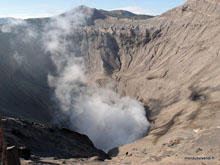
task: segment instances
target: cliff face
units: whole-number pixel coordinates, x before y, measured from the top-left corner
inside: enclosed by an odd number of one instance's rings
[[[22,164],[43,164],[50,163],[40,159],[46,158],[50,158],[50,161],[58,159],[68,159],[72,158],[75,162],[77,159],[82,158],[82,160],[87,160],[92,157],[96,157],[98,159],[102,160],[108,157],[103,151],[97,149],[93,144],[89,138],[85,135],[80,134],[64,128],[60,129],[56,127],[53,127],[24,120],[3,117],[1,121],[2,121],[2,125],[1,129],[2,131],[4,127],[4,136],[6,140],[8,146],[16,146],[17,150],[17,156],[20,157]],[[4,157],[3,152],[1,155],[1,161]],[[11,164],[17,164],[12,162]]]
[[[122,96],[129,96],[142,102],[148,107],[149,111],[148,117],[153,124],[148,136],[134,143],[112,150],[111,154],[118,156],[112,160],[116,163],[120,161],[128,162],[132,160],[137,163],[144,163],[153,162],[158,164],[161,161],[170,162],[181,161],[188,156],[205,156],[209,155],[216,158],[212,160],[212,164],[217,163],[220,151],[219,145],[219,127],[220,105],[219,103],[220,89],[219,85],[220,79],[219,57],[220,49],[219,45],[220,41],[220,8],[218,0],[190,0],[181,6],[154,18],[141,20],[125,18],[120,18],[108,16],[102,17],[94,17],[93,22],[89,26],[77,27],[74,34],[70,36],[76,52],[84,57],[86,61],[90,83],[96,83],[102,86],[114,82],[115,86],[114,89]],[[52,64],[45,63],[40,65],[42,68],[46,67],[47,72],[52,68]],[[12,65],[10,73],[15,76],[13,62],[9,62],[7,66]],[[41,74],[37,72],[37,80],[41,75],[45,81],[47,73]],[[38,89],[38,85],[34,84],[28,80],[31,85]],[[47,97],[48,91],[41,92],[40,94],[44,93],[44,97]],[[44,105],[44,99],[36,105]],[[21,87],[22,82],[19,86],[22,90],[27,88]],[[32,76],[33,71],[28,70]],[[36,91],[31,89],[31,93]],[[36,101],[36,97],[31,97]],[[26,93],[21,96],[27,96]],[[46,110],[40,113],[46,113]]]
[[[5,137],[8,145],[10,146],[14,145],[18,147],[25,147],[30,150],[31,154],[40,157],[46,157],[69,158],[89,158],[93,156],[99,156],[106,159],[106,154],[102,151],[95,148],[93,144],[87,136],[72,131],[64,128],[60,129],[56,127],[53,127],[28,121],[11,118],[5,118],[5,116],[2,120],[3,126],[5,133]]]
[[[47,76],[51,68],[52,64],[50,59],[41,50],[40,44],[35,41],[32,41],[28,43],[23,43],[20,38],[16,37],[16,34],[10,33],[6,33],[0,32],[1,51],[0,52],[0,101],[0,110],[3,115],[14,117],[20,117],[42,122],[48,121],[50,117],[48,110],[51,103],[50,93],[51,89],[49,87],[47,83]],[[20,34],[24,37],[24,34]]]

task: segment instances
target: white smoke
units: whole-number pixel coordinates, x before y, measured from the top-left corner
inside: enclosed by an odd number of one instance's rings
[[[37,31],[36,27],[30,24],[25,20],[21,19],[11,19],[9,22],[0,27],[1,32],[6,33],[12,33],[16,34],[23,43],[28,43],[32,42],[32,40],[37,38],[39,35],[38,31]]]
[[[88,88],[79,97],[75,98],[75,103],[73,107],[69,112],[71,125],[78,131],[85,134],[89,135],[89,136],[98,148],[100,148],[106,151],[114,147],[115,147],[132,142],[146,135],[146,130],[148,126],[143,105],[136,101],[132,100],[128,97],[120,98],[116,93],[111,91],[107,89]]]
[[[144,106],[139,102],[126,97],[120,98],[116,93],[109,89],[99,88],[96,85],[88,86],[87,81],[87,68],[84,62],[84,58],[74,51],[73,38],[75,32],[76,26],[81,26],[85,24],[87,19],[91,16],[92,11],[81,7],[62,16],[54,17],[45,25],[44,29],[41,33],[42,37],[43,48],[47,55],[49,52],[57,70],[57,75],[48,75],[48,79],[49,85],[55,89],[55,97],[60,111],[54,113],[57,123],[65,123],[73,130],[88,135],[90,139],[94,142],[95,146],[106,151],[112,148],[132,142],[146,135],[148,129],[150,125],[146,117]],[[13,24],[4,26],[2,31],[7,32],[13,31],[14,26],[18,26],[22,25],[27,27],[24,39],[26,42],[33,41],[32,39],[39,36],[36,29],[25,22],[20,21]],[[21,62],[20,56],[15,53],[14,57]]]
[[[13,56],[15,60],[18,64],[19,65],[21,65],[23,61],[23,57],[21,55],[20,56],[16,50],[15,53],[14,52]]]
[[[21,19],[14,19],[10,20],[7,24],[5,24],[1,27],[1,31],[5,33],[15,32],[17,30],[15,30],[18,26],[22,26],[26,25],[26,21],[25,21]]]
[[[68,119],[70,128],[81,133],[88,135],[97,147],[106,151],[112,148],[128,143],[132,142],[146,135],[149,124],[146,118],[144,107],[140,102],[133,100],[128,97],[121,98],[114,92],[109,89],[105,89],[94,86],[87,86],[87,81],[86,68],[83,57],[78,57],[74,52],[70,52],[68,48],[72,46],[72,41],[67,39],[74,31],[73,27],[75,26],[84,24],[85,20],[92,13],[83,13],[78,10],[68,15],[68,14],[63,17],[54,18],[51,24],[48,25],[46,29],[47,34],[45,40],[45,49],[52,53],[52,58],[59,72],[59,77],[49,76],[49,82],[51,86],[55,87],[55,94],[61,110],[58,114],[58,120],[63,115],[68,116]]]

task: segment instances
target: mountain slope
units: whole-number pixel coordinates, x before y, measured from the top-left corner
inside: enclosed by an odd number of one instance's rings
[[[91,84],[95,82],[101,86],[114,82],[114,89],[122,96],[129,96],[144,103],[145,104],[149,119],[153,124],[148,136],[134,143],[117,148],[109,152],[109,154],[116,157],[109,163],[116,164],[132,162],[136,164],[146,163],[159,164],[180,164],[184,161],[184,157],[205,157],[210,156],[215,158],[204,163],[219,164],[220,143],[219,140],[220,92],[219,88],[220,76],[219,57],[220,49],[219,45],[220,41],[220,17],[219,12],[220,8],[218,0],[189,0],[188,2],[159,16],[149,19],[140,20],[130,19],[118,19],[115,17],[108,17],[98,14],[99,17],[92,15],[94,19],[86,26],[82,26],[74,28],[75,33],[70,36],[74,50],[85,58],[88,69],[89,79]],[[8,66],[11,70],[9,75],[14,75],[14,67],[13,60],[8,59]],[[188,160],[186,163],[195,164],[198,162]],[[49,69],[45,63],[45,66],[48,74]],[[43,77],[46,79],[46,72]]]
[[[126,32],[126,39],[130,39],[132,44],[126,43],[122,43],[122,37],[117,39],[120,48],[125,47],[120,50],[118,55],[122,64],[120,68],[112,76],[118,81],[117,90],[122,95],[129,95],[144,102],[148,106],[151,111],[149,118],[154,122],[153,126],[147,137],[133,144],[118,148],[120,156],[115,159],[122,158],[126,163],[138,157],[142,157],[138,162],[152,162],[164,164],[166,162],[172,163],[181,162],[185,157],[197,156],[201,157],[211,155],[216,158],[212,162],[212,164],[218,164],[219,150],[219,132],[219,119],[220,113],[219,108],[219,83],[220,79],[219,74],[219,55],[220,49],[218,45],[220,25],[218,10],[220,10],[219,1],[210,1],[189,1],[182,6],[167,12],[160,16],[147,21],[143,24],[139,26],[139,33],[132,34],[129,28]],[[124,158],[127,152],[134,156],[128,156]],[[147,44],[142,42],[148,37]],[[139,37],[140,33],[145,34]],[[153,24],[153,28],[149,27]]]
[[[111,155],[118,155],[115,159],[116,162],[125,161],[123,162],[138,161],[135,163],[148,162],[163,163],[163,161],[167,161],[171,163],[180,162],[186,157],[194,156],[199,157],[210,155],[216,158],[210,162],[217,165],[219,154],[219,133],[219,97],[220,93],[219,88],[220,75],[219,62],[219,55],[220,49],[218,45],[219,41],[220,24],[218,11],[220,8],[219,1],[203,0],[196,1],[189,1],[181,6],[152,19],[142,21],[122,20],[119,21],[114,19],[102,20],[97,20],[95,25],[91,27],[85,27],[79,35],[89,40],[83,40],[80,51],[87,56],[91,82],[95,82],[103,86],[108,82],[115,81],[116,85],[116,91],[123,96],[130,96],[143,102],[149,108],[150,112],[149,119],[152,121],[153,125],[147,137],[135,143],[121,147],[112,151]],[[89,50],[83,49],[89,45]],[[139,157],[143,159],[134,159]],[[95,43],[92,41],[99,41]]]

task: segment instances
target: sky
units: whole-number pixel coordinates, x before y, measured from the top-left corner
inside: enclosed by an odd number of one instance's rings
[[[57,15],[69,10],[75,7],[80,5],[84,5],[93,8],[108,10],[121,9],[127,10],[139,14],[157,15],[166,11],[183,4],[187,0],[0,0],[0,17],[6,17],[25,18],[29,18],[44,17]]]

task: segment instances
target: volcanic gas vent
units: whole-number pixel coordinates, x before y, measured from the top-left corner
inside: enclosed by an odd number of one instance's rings
[[[88,85],[87,74],[87,69],[85,65],[85,58],[79,54],[78,55],[76,50],[70,48],[76,47],[70,37],[76,33],[72,28],[75,26],[82,25],[86,17],[91,13],[72,12],[71,15],[66,15],[61,18],[63,19],[57,18],[54,19],[45,27],[44,44],[45,51],[50,53],[53,61],[57,69],[57,76],[49,75],[49,83],[51,87],[55,88],[55,94],[54,96],[60,109],[56,114],[57,123],[65,121],[69,128],[89,136],[97,147],[106,151],[114,147],[132,142],[146,135],[149,124],[145,116],[144,106],[139,102],[126,97],[120,98],[116,93],[109,89],[105,88],[100,88],[95,85]],[[74,20],[74,26],[72,23],[70,20]],[[80,15],[81,19],[77,19]]]

